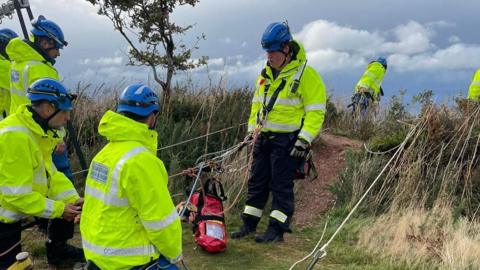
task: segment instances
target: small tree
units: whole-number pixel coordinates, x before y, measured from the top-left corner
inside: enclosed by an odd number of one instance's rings
[[[194,45],[189,48],[175,37],[182,34],[192,28],[192,25],[180,26],[170,21],[170,15],[177,6],[188,5],[194,6],[200,0],[86,0],[99,8],[98,13],[105,16],[111,20],[115,30],[119,31],[130,46],[129,55],[129,65],[140,66],[149,66],[153,72],[154,79],[161,87],[163,91],[163,100],[164,104],[168,103],[171,93],[171,81],[174,74],[179,70],[183,71],[197,67],[206,63],[207,58],[204,56],[197,61],[191,61],[191,56],[192,50],[198,49],[198,44],[201,39],[205,39],[205,35],[198,36]],[[166,70],[166,74],[162,80],[160,73]],[[159,71],[159,67],[164,69]]]

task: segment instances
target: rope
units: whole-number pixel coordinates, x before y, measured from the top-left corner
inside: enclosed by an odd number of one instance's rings
[[[247,122],[232,126],[213,132],[209,133],[196,137],[189,139],[176,143],[166,146],[157,149],[157,152],[160,151],[168,149],[184,144],[203,138],[226,131],[232,129],[240,127],[245,125],[249,123]],[[84,172],[86,172],[90,169],[83,169],[85,170],[80,170],[72,173],[72,175],[75,175],[80,174]],[[178,174],[174,176],[182,175],[183,174]],[[170,178],[173,177],[172,175]]]
[[[294,263],[289,269],[290,270],[291,270],[297,265],[302,262],[306,260],[314,254],[318,248],[321,242],[322,241],[326,231],[328,223],[328,218],[325,223],[323,231],[321,236],[319,240],[313,250],[306,256],[300,260]],[[324,257],[323,255],[322,258]]]
[[[376,184],[387,168],[391,163],[404,149],[404,147],[409,139],[415,134],[415,131],[421,122],[419,122],[409,132],[404,140],[397,149],[395,153],[389,160],[375,179],[365,192],[345,218],[335,231],[328,241],[319,249],[317,250],[318,246],[317,245],[309,255],[311,256],[314,255],[312,261],[306,269],[309,270],[313,269],[316,262],[327,255],[326,249],[334,239],[351,217],[366,197],[371,190]],[[289,269],[291,270],[297,264],[295,264]],[[309,257],[308,255],[305,259]]]
[[[21,244],[21,240],[20,240],[11,247],[2,253],[1,252],[0,257],[2,257],[6,255],[12,251],[14,249]]]
[[[248,182],[248,178],[251,166],[252,166],[253,160],[253,153],[254,151],[253,148],[249,155],[249,159],[247,164],[247,168],[244,172],[244,178],[242,182],[242,185],[236,196],[234,200],[223,212],[224,214],[231,210],[239,200],[243,190],[245,186],[245,183]],[[253,139],[248,143],[251,143],[254,148],[260,132],[263,125],[260,125],[254,130],[252,135]]]
[[[371,150],[367,147],[366,143],[363,144],[365,150],[369,153],[375,155],[383,155],[391,152],[400,147],[401,144],[394,147],[388,150],[382,152],[382,151],[375,152]]]
[[[160,151],[175,147],[176,146],[184,144],[192,141],[206,137],[229,130],[235,128],[242,126],[247,124],[247,122],[237,125],[226,128],[210,133],[193,138],[180,142],[157,149],[157,151]]]

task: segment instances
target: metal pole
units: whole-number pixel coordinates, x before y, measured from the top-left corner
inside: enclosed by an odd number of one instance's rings
[[[17,15],[19,19],[20,24],[25,38],[26,39],[28,40],[28,34],[26,26],[24,21],[22,12],[21,11],[21,7],[18,1],[19,0],[14,0],[14,3]]]
[[[75,151],[79,160],[80,165],[82,170],[84,170],[88,169],[87,164],[86,162],[77,137],[73,126],[71,121],[68,121],[67,124],[67,128],[69,133],[69,137],[72,144],[74,145]]]

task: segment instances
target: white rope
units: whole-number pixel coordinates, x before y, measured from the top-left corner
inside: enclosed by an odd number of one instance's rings
[[[166,146],[157,149],[157,152],[178,146],[184,144],[203,138],[219,133],[235,128],[237,128],[247,124],[247,122],[236,125],[219,130],[209,133],[193,138],[189,139],[176,143]],[[84,172],[86,172],[90,169],[85,169],[83,170],[77,171],[72,173],[72,175],[75,175],[80,174]],[[228,149],[227,150],[223,150],[223,151],[227,151],[232,149]]]
[[[247,124],[247,122],[237,125],[226,128],[210,133],[193,138],[180,142],[157,149],[157,151],[160,151],[175,147],[176,146],[184,144],[195,140],[203,138],[219,133],[235,128],[242,126]]]
[[[398,145],[388,150],[381,152],[383,151],[379,151],[375,152],[371,150],[367,147],[366,143],[363,144],[365,150],[369,153],[375,155],[383,155],[391,152],[400,147],[401,144]]]
[[[314,254],[318,248],[321,242],[322,241],[326,231],[328,223],[328,218],[325,223],[323,231],[321,236],[319,240],[313,250],[306,256],[300,260],[294,263],[289,269],[290,270],[291,270],[297,265],[302,262],[306,260]]]
[[[421,122],[419,122],[409,132],[404,140],[397,149],[395,153],[383,168],[376,178],[365,192],[352,209],[347,216],[343,221],[337,228],[333,234],[327,242],[317,251],[318,245],[312,251],[305,259],[315,254],[314,258],[310,264],[306,269],[311,270],[317,261],[322,258],[326,256],[326,249],[329,245],[334,239],[351,217],[356,210],[366,197],[368,194],[378,181],[392,161],[404,150],[404,147],[409,139],[413,136],[415,131]],[[289,269],[292,270],[295,264]],[[316,255],[320,254],[320,256]]]

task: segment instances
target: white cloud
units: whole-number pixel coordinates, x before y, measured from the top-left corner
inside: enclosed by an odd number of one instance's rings
[[[419,54],[412,56],[401,54],[390,55],[389,59],[390,63],[400,71],[413,71],[444,70],[473,69],[478,67],[478,63],[471,59],[480,59],[480,45],[454,44],[444,49],[440,49],[432,53]]]
[[[102,57],[98,59],[95,61],[98,65],[107,66],[114,65],[118,65],[122,63],[123,59],[123,58],[119,56],[116,56],[112,57]]]
[[[117,66],[123,63],[123,58],[119,56],[114,56],[112,57],[101,57],[95,60],[93,60],[90,58],[89,58],[80,59],[79,62],[81,65],[88,65],[107,66]]]
[[[224,38],[220,38],[219,41],[225,44],[230,44],[232,43],[232,39],[230,37],[226,37]]]
[[[457,25],[454,23],[442,20],[438,20],[440,21],[435,21],[426,23],[426,26],[433,28],[434,27],[442,27],[444,28],[449,27],[453,27]]]
[[[393,53],[412,54],[424,52],[428,50],[434,46],[431,42],[431,38],[435,33],[419,23],[414,21],[411,21],[406,24],[397,26],[393,31],[396,37],[396,41],[390,42],[386,42],[381,45],[381,51],[389,53]]]
[[[209,59],[207,62],[210,67],[213,66],[223,66],[225,63],[223,58],[212,58],[214,59]]]
[[[294,35],[296,39],[301,40],[307,50],[332,49],[338,51],[357,51],[366,52],[373,51],[375,47],[377,47],[382,44],[384,40],[378,33],[355,29],[349,27],[341,26],[335,23],[323,20],[317,20],[305,25],[300,32]]]
[[[317,20],[307,24],[293,36],[304,44],[311,65],[315,67],[320,73],[341,70],[351,70],[362,66],[379,56],[387,57],[390,67],[399,71],[426,71],[464,69],[470,69],[479,64],[471,59],[480,59],[480,44],[463,44],[458,36],[451,36],[447,40],[451,45],[443,49],[434,42],[437,29],[443,27],[454,27],[454,24],[444,21],[429,22],[424,24],[414,21],[399,25],[385,32],[371,31],[340,25],[336,23],[323,20]]]

